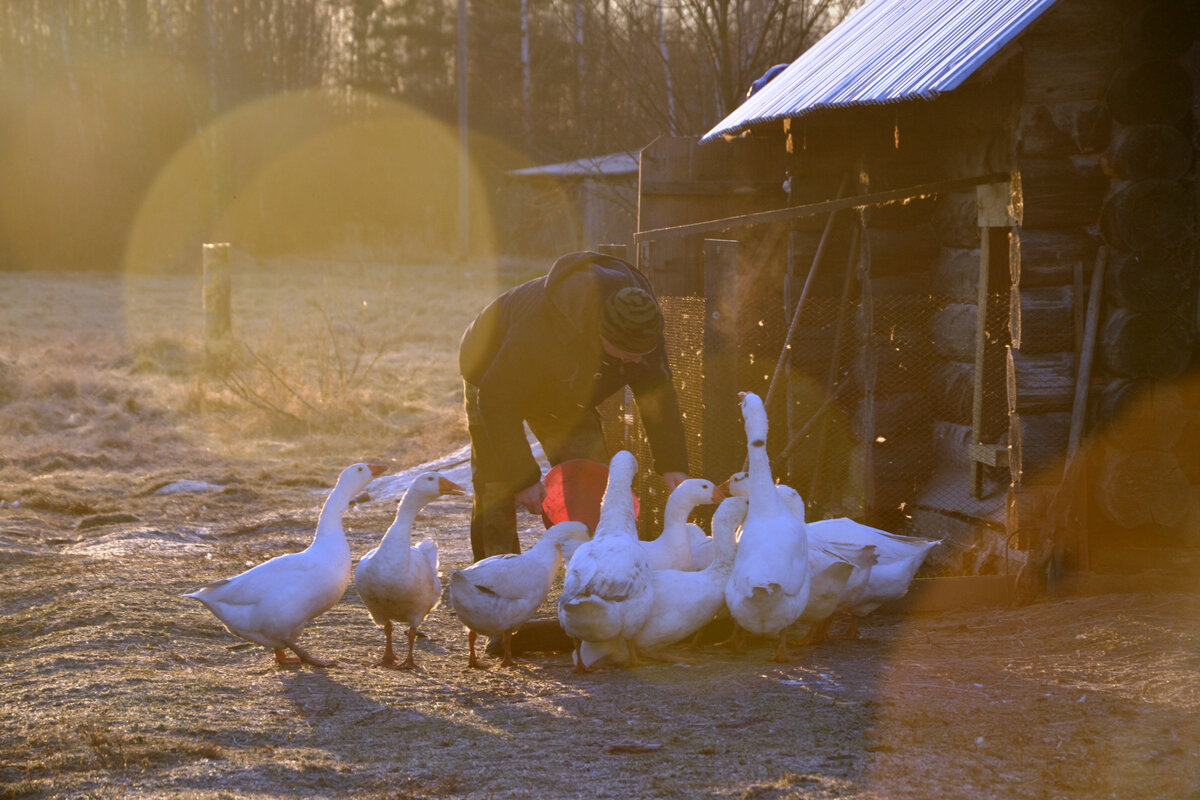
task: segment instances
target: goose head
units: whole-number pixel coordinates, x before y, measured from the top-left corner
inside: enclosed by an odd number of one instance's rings
[[[716,488],[712,482],[704,479],[694,478],[685,480],[672,492],[668,501],[678,496],[677,502],[692,508],[697,505],[708,504],[715,502],[715,492]]]
[[[348,496],[352,497],[361,491],[375,478],[386,472],[388,466],[361,462],[349,466],[342,471],[337,480],[335,488],[341,488]]]
[[[609,485],[631,485],[637,469],[637,459],[632,453],[626,450],[620,450],[612,457],[609,467]]]
[[[568,541],[584,542],[590,540],[590,532],[588,527],[584,522],[566,520],[549,527],[542,538],[552,544],[562,544]]]
[[[442,495],[465,495],[465,490],[461,486],[438,473],[433,472],[422,474],[415,479],[405,492],[405,500],[411,495],[414,500],[428,502]]]
[[[805,520],[805,506],[802,497],[797,490],[787,484],[779,483],[774,485],[779,496],[790,511],[801,520]],[[750,492],[749,474],[745,472],[733,473],[730,478],[717,488],[717,492],[724,492],[726,496],[744,498],[749,496]]]
[[[605,526],[612,526],[625,533],[632,532],[636,524],[631,487],[637,468],[637,460],[630,451],[620,450],[610,460],[607,484],[601,503],[600,517],[597,526],[597,536]]]
[[[749,474],[744,471],[732,474],[725,482],[716,487],[716,492],[724,497],[748,497],[749,493],[749,486],[748,482]]]
[[[768,420],[762,400],[758,395],[752,392],[741,392],[739,395],[741,411],[744,422],[748,445],[752,448],[765,448],[768,429]]]

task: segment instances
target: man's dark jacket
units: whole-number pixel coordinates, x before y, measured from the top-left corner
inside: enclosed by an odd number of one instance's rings
[[[584,425],[596,426],[595,406],[627,384],[634,394],[654,455],[657,472],[687,472],[687,455],[677,399],[662,340],[640,363],[624,363],[605,354],[600,340],[600,314],[603,301],[613,292],[632,285],[653,294],[647,278],[622,259],[589,252],[567,254],[556,261],[546,276],[521,284],[492,301],[467,328],[460,343],[460,370],[466,382],[478,387],[478,405],[491,448],[503,476],[518,491],[538,481],[542,475],[524,434],[524,420],[543,420],[561,430]]]

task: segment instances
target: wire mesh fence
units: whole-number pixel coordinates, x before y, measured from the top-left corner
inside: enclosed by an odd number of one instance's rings
[[[912,531],[913,512],[921,508],[960,518],[994,518],[1009,482],[1007,467],[982,467],[982,497],[973,494],[969,456],[974,412],[979,250],[940,242],[933,224],[933,200],[863,215],[847,213],[831,227],[817,272],[809,281],[809,272],[819,245],[819,234],[778,224],[753,228],[739,240],[735,347],[714,351],[706,339],[705,316],[729,297],[662,297],[669,353],[682,410],[693,472],[719,483],[730,476],[723,470],[743,464],[746,444],[736,398],[706,396],[705,383],[718,375],[735,375],[737,389],[769,397],[770,436],[767,443],[776,479],[794,487],[804,496],[810,520],[847,515],[898,532]],[[980,440],[1003,447],[1006,432],[1004,353],[1008,343],[1008,292],[994,288],[987,294]],[[632,401],[618,397],[605,412],[611,442],[619,439],[639,457],[644,531],[661,530],[662,483],[650,470],[653,463]],[[794,325],[792,318],[802,293],[805,300]]]

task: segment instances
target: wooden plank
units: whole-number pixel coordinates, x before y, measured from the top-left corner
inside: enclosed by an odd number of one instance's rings
[[[1012,245],[1010,249],[1010,274],[1012,285],[1026,288],[1072,285],[1076,269],[1082,269],[1093,261],[1096,249],[1090,237],[1082,231],[1015,229],[1012,236]]]
[[[1075,291],[1073,286],[1030,288],[1015,286],[1010,293],[1009,326],[1012,346],[1026,354],[1035,354],[1053,352],[1073,352],[1076,340],[1074,323],[1075,315]]]
[[[976,187],[977,221],[979,227],[1000,227],[1005,228],[1013,226],[1015,221],[1012,214],[1013,210],[1011,206],[1012,188],[1009,181],[987,184],[983,184]]]
[[[1001,268],[1008,261],[1008,227],[980,226],[980,265],[976,301],[976,322],[971,424],[973,444],[983,444],[983,425],[987,411],[984,407],[984,389],[989,363],[996,361],[988,342],[987,318],[989,297],[998,285],[1003,285],[1006,276]],[[996,210],[992,207],[998,199],[994,188],[977,196],[981,222],[999,218]],[[984,488],[982,464],[973,460],[970,473],[971,491],[974,497],[981,498]]]
[[[1109,190],[1109,180],[1101,169],[1098,156],[1081,156],[1076,158],[1043,158],[1021,157],[1018,164],[1019,179],[1013,182],[1013,207],[1020,209],[1020,225],[1032,229],[1054,229],[1084,227],[1097,223],[1106,194]]]
[[[912,186],[893,190],[766,211],[733,216],[681,225],[642,230],[635,233],[635,239],[676,237],[792,219],[851,208],[861,208],[890,202],[946,192],[957,191],[986,183],[996,183],[1009,177],[1001,172],[973,177]]]
[[[1025,355],[1009,347],[1006,368],[1007,405],[1009,413],[1038,413],[1072,410],[1074,396],[1074,356],[1070,353],[1056,353],[1033,355]]]

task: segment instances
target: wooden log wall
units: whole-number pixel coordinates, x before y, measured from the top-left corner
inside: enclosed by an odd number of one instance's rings
[[[1179,57],[1193,46],[1197,22],[1191,3],[1169,0],[1135,4],[1104,0],[1061,0],[1023,37],[1024,87],[1014,203],[1021,212],[1010,251],[1012,345],[1007,364],[1010,457],[1009,530],[1030,547],[1046,534],[1044,511],[1063,476],[1072,422],[1072,417],[1087,295],[1095,263],[1106,263],[1099,330],[1089,392],[1093,433],[1081,451],[1088,459],[1092,506],[1088,529],[1106,528],[1114,532],[1105,541],[1130,543],[1169,532],[1179,537],[1182,526],[1193,523],[1195,490],[1180,465],[1178,452],[1187,412],[1172,385],[1194,361],[1196,272],[1192,106],[1197,92]],[[1099,246],[1107,248],[1106,260],[1096,258]]]
[[[1010,237],[1010,348],[1005,362],[1010,486],[1007,495],[1007,526],[1018,547],[1033,547],[1048,534],[1046,508],[1063,475],[1071,423],[1079,345],[1082,341],[1086,288],[1098,245],[1094,233],[1109,185],[1101,160],[1111,138],[1112,120],[1103,94],[1116,68],[1121,46],[1115,26],[1116,3],[1105,0],[1063,0],[1045,13],[1021,40],[1024,64],[1021,121],[1017,137],[1017,177],[1013,183],[1016,224]]]

